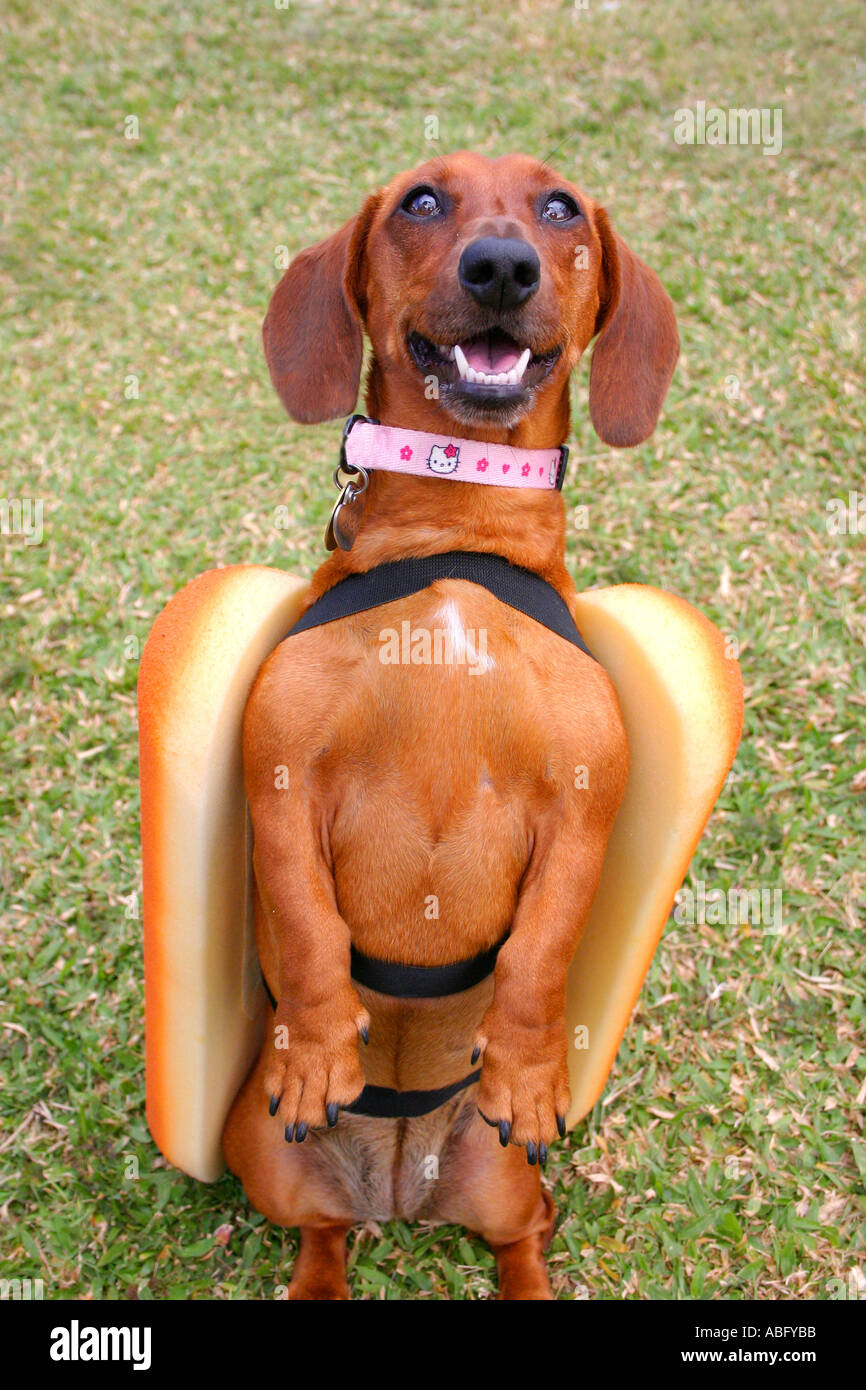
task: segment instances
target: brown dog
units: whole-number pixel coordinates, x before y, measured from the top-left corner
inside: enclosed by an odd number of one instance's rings
[[[628,753],[616,696],[606,673],[583,652],[470,581],[446,579],[389,606],[299,633],[280,645],[261,670],[246,709],[244,736],[245,777],[254,833],[257,941],[263,972],[278,1002],[259,1059],[235,1102],[224,1132],[225,1155],[255,1207],[275,1223],[300,1227],[301,1244],[290,1287],[291,1298],[346,1298],[345,1235],[353,1222],[398,1218],[458,1222],[481,1234],[495,1249],[502,1299],[552,1298],[542,1254],[555,1216],[538,1172],[569,1105],[564,1005],[566,974],[597,886],[608,836],[626,785]],[[398,176],[331,238],[297,256],[275,291],[263,329],[266,354],[277,392],[293,418],[310,423],[349,413],[356,407],[365,327],[373,346],[366,393],[368,413],[386,424],[538,449],[561,445],[569,428],[569,374],[596,333],[590,381],[590,415],[600,438],[617,447],[639,444],[655,427],[679,348],[672,305],[657,278],[615,234],[603,209],[543,164],[521,155],[492,160],[462,152]],[[309,603],[345,576],[402,557],[453,551],[493,552],[544,577],[573,609],[574,588],[564,563],[564,510],[560,494],[373,472],[354,548],[329,557],[312,580]],[[396,998],[352,983],[349,946],[381,961],[441,966],[482,952],[508,933],[492,975],[442,998]],[[388,624],[434,629],[446,610],[449,622],[487,633],[488,668],[479,680],[453,665],[382,665],[379,633]],[[428,1114],[394,1120],[338,1112],[368,1086],[431,1091],[459,1080],[480,1056],[481,1078]],[[480,341],[532,351],[522,383],[495,390],[463,379],[448,348]],[[589,768],[589,791],[575,789],[575,766]]]

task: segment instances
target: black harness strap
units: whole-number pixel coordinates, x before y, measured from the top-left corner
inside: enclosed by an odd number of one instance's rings
[[[499,951],[507,938],[507,934],[499,942],[473,957],[449,964],[437,966],[424,966],[408,965],[371,957],[351,946],[351,975],[355,982],[379,993],[400,998],[436,998],[463,992],[475,986],[492,972]]]
[[[546,581],[532,571],[512,564],[502,556],[480,552],[453,551],[422,557],[414,557],[383,563],[368,571],[350,575],[337,583],[312,604],[290,631],[290,636],[344,617],[369,610],[421,591],[439,579],[461,579],[481,585],[502,602],[532,618],[591,656],[561,595]]]
[[[382,994],[397,998],[438,998],[463,992],[475,986],[492,973],[498,954],[508,937],[508,932],[498,942],[471,958],[440,966],[416,966],[370,957],[351,945],[351,976],[356,983]],[[262,971],[262,982],[271,1007],[276,1010],[277,1002]]]
[[[349,1105],[342,1108],[348,1113],[380,1118],[416,1118],[427,1114],[438,1108],[478,1080],[482,1072],[479,1068],[457,1082],[435,1090],[420,1090],[398,1091],[390,1088],[366,1085],[357,1099]]]

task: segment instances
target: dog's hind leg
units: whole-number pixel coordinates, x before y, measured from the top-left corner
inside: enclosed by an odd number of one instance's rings
[[[436,1218],[462,1225],[480,1234],[490,1245],[497,1259],[500,1300],[551,1300],[553,1296],[543,1254],[553,1234],[555,1211],[551,1196],[541,1187],[539,1167],[527,1165],[526,1149],[514,1145],[500,1146],[498,1134],[475,1112],[452,1139],[440,1160],[440,1181],[436,1204]]]
[[[341,1300],[350,1298],[346,1277],[346,1235],[356,1217],[339,1181],[334,1180],[321,1158],[320,1149],[332,1136],[309,1135],[303,1143],[286,1143],[280,1119],[269,1115],[263,1089],[263,1074],[268,1058],[266,1049],[236,1098],[223,1133],[223,1146],[228,1166],[242,1182],[251,1205],[275,1224],[300,1230],[300,1245],[287,1295],[293,1300]]]
[[[349,1225],[304,1225],[300,1227],[300,1247],[294,1266],[288,1293],[289,1300],[332,1301],[347,1300],[351,1297],[346,1276],[346,1238]]]
[[[507,1244],[490,1243],[497,1261],[500,1300],[538,1301],[551,1300],[553,1296],[543,1253],[551,1240],[555,1223],[555,1211],[552,1199],[546,1190],[541,1189],[539,1196],[543,1207],[543,1218],[547,1222],[541,1230]]]

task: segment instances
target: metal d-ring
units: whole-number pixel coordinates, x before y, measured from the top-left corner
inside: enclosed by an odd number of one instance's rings
[[[344,494],[340,499],[340,503],[350,503],[365,491],[369,482],[369,472],[361,466],[341,462],[333,472],[334,486]],[[341,472],[349,472],[361,478],[360,485],[354,477],[350,477],[344,484],[340,476]]]

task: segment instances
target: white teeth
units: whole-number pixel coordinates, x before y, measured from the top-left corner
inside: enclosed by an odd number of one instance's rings
[[[530,359],[531,353],[529,348],[525,348],[512,371],[518,382],[522,379],[524,373]]]
[[[460,378],[465,381],[489,385],[518,385],[522,379],[531,356],[530,348],[524,349],[516,364],[507,372],[487,373],[474,369],[469,365],[463,349],[458,342],[450,352],[457,366]],[[442,351],[448,353],[443,347]]]
[[[459,343],[454,345],[454,359],[456,363],[460,377],[465,380],[474,380],[475,376],[474,371],[469,366],[464,352]]]

